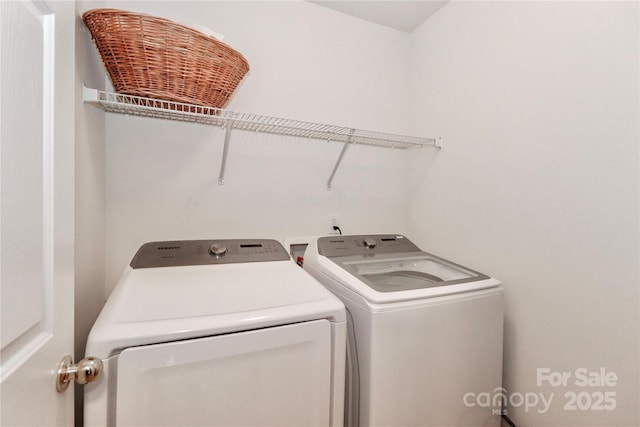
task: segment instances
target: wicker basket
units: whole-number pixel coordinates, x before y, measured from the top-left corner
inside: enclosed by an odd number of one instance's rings
[[[170,101],[223,108],[244,76],[250,69],[248,63],[242,55],[227,45],[198,31],[162,18],[114,9],[94,9],[83,14],[83,19],[90,31],[116,91],[123,94],[155,98]]]

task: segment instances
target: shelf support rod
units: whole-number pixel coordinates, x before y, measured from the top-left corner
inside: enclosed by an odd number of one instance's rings
[[[231,136],[232,126],[233,120],[227,120],[225,126],[225,135],[224,142],[222,159],[220,169],[220,173],[218,181],[219,185],[224,185],[224,178],[227,159]]]
[[[352,141],[352,139],[355,129],[350,129],[349,135],[341,151],[334,167],[328,180],[327,185],[327,190],[331,190],[331,185],[334,177],[343,158],[348,147]]]

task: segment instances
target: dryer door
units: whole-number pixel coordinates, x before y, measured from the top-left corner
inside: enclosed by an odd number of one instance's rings
[[[191,340],[124,349],[118,359],[116,420],[118,426],[253,426],[262,425],[285,426],[329,426],[331,373],[331,335],[330,324],[326,319],[303,323]]]

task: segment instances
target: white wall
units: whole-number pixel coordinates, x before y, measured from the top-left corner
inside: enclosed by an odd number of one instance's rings
[[[545,413],[510,405],[508,411],[518,426],[638,426],[640,421],[638,414],[639,310],[639,87],[638,2],[450,2],[414,32],[412,53],[412,114],[415,133],[433,132],[444,138],[444,149],[437,153],[424,152],[413,163],[409,232],[422,247],[500,278],[505,283],[506,297],[504,385],[510,394],[531,393],[555,394],[550,409]],[[537,368],[573,372],[580,367],[598,371],[601,367],[618,374],[616,387],[574,387],[575,374],[565,388],[536,385]],[[614,391],[617,405],[614,411],[564,411],[565,392]]]
[[[113,287],[125,266],[142,243],[155,240],[213,238],[303,236],[328,233],[329,214],[338,214],[343,232],[405,232],[407,200],[406,188],[408,153],[360,146],[350,147],[335,178],[332,191],[326,190],[326,182],[342,147],[338,144],[236,131],[232,137],[224,186],[217,184],[224,133],[219,128],[109,114],[107,118],[106,180],[106,278],[108,291]],[[109,6],[149,13],[185,23],[204,25],[226,35],[230,44],[247,58],[252,69],[227,108],[240,111],[368,129],[404,133],[408,130],[408,88],[410,35],[355,19],[307,2],[108,2]]]
[[[89,331],[104,304],[105,296],[105,127],[105,113],[99,109],[82,103],[82,87],[83,83],[91,87],[104,89],[105,77],[104,69],[86,28],[81,19],[82,12],[90,8],[100,6],[100,2],[88,2],[78,1],[76,7],[75,48],[76,52],[75,135],[75,175],[76,179],[75,194],[75,351],[74,360],[79,361],[83,356]],[[76,425],[81,425],[83,394],[81,385],[76,390]]]

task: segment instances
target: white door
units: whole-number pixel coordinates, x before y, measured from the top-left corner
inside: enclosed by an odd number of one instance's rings
[[[0,426],[73,426],[73,386],[65,393],[57,393],[55,385],[55,373],[61,356],[73,353],[74,266],[74,52],[74,2],[0,1],[0,314],[1,318],[0,391]]]

